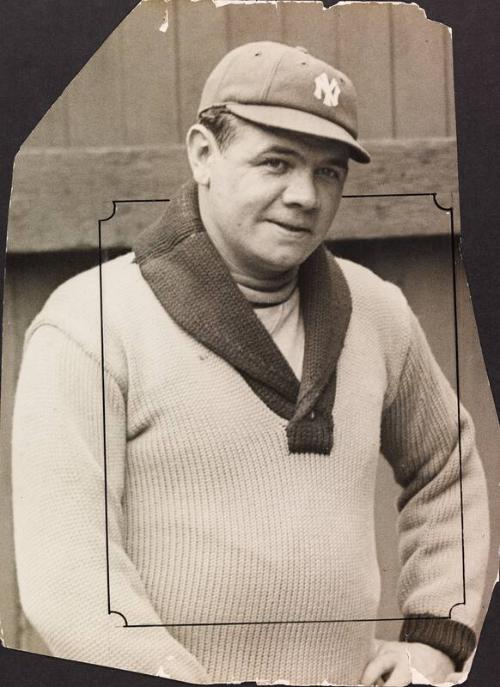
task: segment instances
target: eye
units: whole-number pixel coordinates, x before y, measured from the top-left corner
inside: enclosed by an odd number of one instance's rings
[[[344,172],[343,168],[338,167],[334,166],[325,166],[317,169],[316,174],[321,177],[331,180],[338,180],[343,178]]]
[[[263,161],[263,165],[274,172],[279,173],[283,173],[287,171],[289,167],[289,163],[285,160],[281,158],[269,157],[271,158],[267,158]]]

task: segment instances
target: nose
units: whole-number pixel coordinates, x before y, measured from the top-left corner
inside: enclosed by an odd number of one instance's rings
[[[288,177],[287,184],[282,196],[284,204],[299,207],[304,210],[313,210],[317,208],[318,202],[318,195],[314,178],[310,170],[304,169],[302,170],[296,169]]]

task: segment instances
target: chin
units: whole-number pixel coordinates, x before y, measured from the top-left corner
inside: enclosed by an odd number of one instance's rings
[[[307,258],[309,254],[305,254],[300,254],[284,255],[270,259],[268,255],[264,259],[268,269],[275,273],[282,273],[299,267]]]

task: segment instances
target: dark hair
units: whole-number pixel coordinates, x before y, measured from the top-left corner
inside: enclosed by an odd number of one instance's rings
[[[229,111],[223,104],[219,106],[213,106],[201,112],[198,117],[198,123],[206,127],[213,135],[221,152],[225,151],[235,138],[237,134],[238,127],[243,125],[248,121]],[[281,135],[285,132],[290,136],[294,136],[301,139],[314,139],[319,140],[323,137],[319,137],[314,134],[296,132],[292,130],[287,130],[254,122],[248,122],[254,126],[270,133]],[[323,139],[325,143],[329,143],[331,139]]]
[[[198,118],[198,123],[206,127],[213,135],[221,151],[225,150],[233,140],[236,134],[236,121],[238,118],[226,109],[225,106],[215,106],[202,111]]]

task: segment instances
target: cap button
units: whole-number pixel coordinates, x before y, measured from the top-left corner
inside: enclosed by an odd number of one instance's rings
[[[295,50],[296,49],[306,54],[309,54],[309,52],[305,47],[301,46],[295,46]]]

